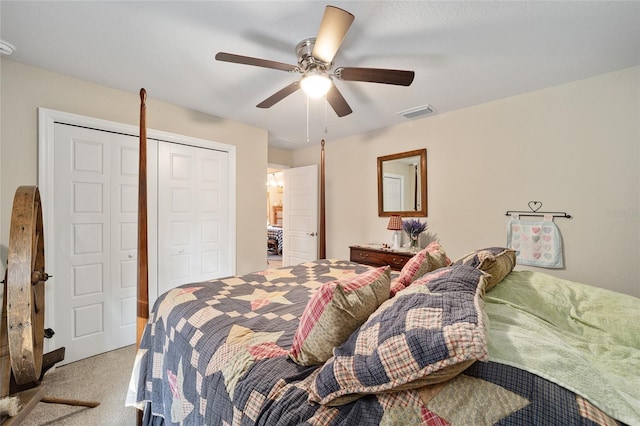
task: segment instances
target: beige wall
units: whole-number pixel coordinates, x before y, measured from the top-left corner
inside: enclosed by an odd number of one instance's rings
[[[268,163],[270,164],[284,166],[290,166],[292,162],[293,151],[279,148],[269,147],[268,152]]]
[[[526,209],[528,200],[541,200],[546,210],[566,210],[574,219],[556,219],[564,238],[566,270],[540,270],[565,278],[640,296],[640,171],[640,67],[636,67],[432,117],[411,121],[388,129],[334,141],[327,138],[326,146],[328,257],[348,258],[348,245],[369,242],[390,242],[391,234],[386,229],[386,219],[377,217],[376,157],[426,147],[428,152],[429,232],[441,241],[451,258],[456,258],[475,248],[506,244],[505,210]],[[4,270],[12,198],[17,186],[37,184],[37,107],[43,107],[137,126],[139,110],[139,94],[120,91],[24,65],[2,58],[0,64],[0,261]],[[265,267],[263,214],[266,203],[265,176],[267,162],[297,166],[319,163],[320,145],[308,146],[293,152],[267,151],[267,131],[213,117],[155,100],[150,90],[148,105],[148,128],[236,145],[237,153],[237,217],[237,272],[245,273]]]
[[[139,118],[139,88],[133,93],[117,90],[17,63],[2,57],[0,64],[1,74],[0,181],[0,257],[2,272],[6,264],[7,242],[13,195],[19,185],[37,185],[37,108],[42,107],[137,126]],[[267,131],[211,116],[155,100],[152,91],[148,89],[147,112],[147,128],[219,142],[236,146],[237,194],[236,206],[237,272],[243,274],[266,267],[264,217],[253,212],[263,211],[266,203],[265,176],[267,161]]]
[[[391,242],[391,231],[386,230],[387,219],[377,217],[376,157],[427,147],[429,232],[440,240],[452,260],[476,248],[506,245],[506,211],[527,209],[528,200],[540,200],[544,210],[567,211],[574,219],[556,219],[564,240],[565,270],[530,268],[568,279],[640,296],[640,66],[414,121],[380,131],[332,141],[328,137],[326,147],[328,257],[347,258],[349,244]],[[310,146],[295,151],[292,166],[319,163],[320,146]]]

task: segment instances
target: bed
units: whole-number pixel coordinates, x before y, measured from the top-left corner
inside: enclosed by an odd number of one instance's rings
[[[144,280],[139,277],[139,346],[125,404],[140,408],[139,424],[242,425],[343,425],[366,424],[439,425],[539,425],[640,425],[640,299],[536,272],[514,271],[515,257],[511,249],[496,247],[478,249],[452,262],[437,241],[418,253],[400,272],[325,257],[323,240],[320,261],[180,286],[160,296],[147,314]],[[324,144],[321,153],[321,210],[324,205]]]
[[[282,254],[283,244],[283,231],[282,227],[271,226],[269,224],[267,227],[267,240],[274,240],[275,242],[274,254]]]

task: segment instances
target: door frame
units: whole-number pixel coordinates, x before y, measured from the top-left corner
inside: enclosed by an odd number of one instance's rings
[[[50,273],[56,269],[52,256],[46,256],[47,252],[51,253],[55,248],[46,231],[55,225],[53,210],[48,208],[55,196],[53,187],[54,165],[54,123],[61,123],[139,137],[139,127],[131,125],[39,107],[38,112],[38,183],[43,213],[43,227],[45,231],[45,249],[46,269]],[[231,232],[227,249],[230,253],[229,260],[232,275],[236,274],[236,147],[237,146],[152,129],[147,129],[148,146],[147,159],[157,159],[157,144],[155,140],[216,150],[227,152],[229,160],[228,171],[228,180],[229,188],[227,200],[229,208],[229,228]],[[155,232],[148,232],[149,270],[149,300],[151,304],[157,297],[157,236]],[[55,318],[56,306],[52,303],[55,289],[55,273],[45,287],[45,327],[56,329]],[[157,161],[147,161],[148,187],[148,206],[157,206]],[[149,209],[148,218],[148,230],[157,230],[157,209]],[[55,337],[45,340],[45,352],[55,349]]]

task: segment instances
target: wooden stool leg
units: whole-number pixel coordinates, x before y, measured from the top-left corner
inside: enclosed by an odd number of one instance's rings
[[[46,403],[62,404],[74,406],[83,406],[91,408],[95,408],[101,404],[99,402],[89,401],[83,401],[70,399],[66,399],[50,397],[41,397],[41,402]]]

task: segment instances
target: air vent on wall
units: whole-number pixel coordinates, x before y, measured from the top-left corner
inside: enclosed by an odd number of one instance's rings
[[[437,111],[430,105],[424,105],[399,112],[398,114],[408,119],[412,119],[431,114],[435,113]]]

